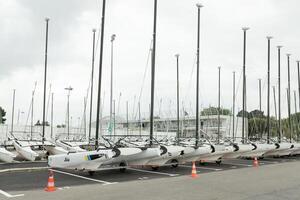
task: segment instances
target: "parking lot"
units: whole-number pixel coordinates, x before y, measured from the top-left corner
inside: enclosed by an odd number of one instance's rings
[[[191,162],[183,165],[179,165],[176,169],[169,166],[164,166],[155,171],[148,167],[129,168],[123,173],[116,169],[112,169],[100,171],[91,176],[84,172],[67,170],[53,169],[55,181],[55,186],[60,190],[68,190],[74,187],[79,186],[94,185],[103,186],[135,181],[140,182],[164,178],[169,178],[171,179],[175,177],[186,176],[190,176],[192,167]],[[25,163],[6,164],[0,163],[0,199],[9,197],[21,197],[17,195],[24,195],[23,192],[30,191],[43,191],[47,184],[48,174],[47,162],[23,162]],[[215,163],[196,163],[198,176],[208,173],[212,173],[245,168],[253,168],[253,170],[259,170],[253,167],[253,161],[244,159],[233,159],[231,160],[224,160],[220,165]],[[259,160],[260,167],[275,165],[279,163],[287,163],[300,161],[300,156],[295,157],[275,158],[266,158],[262,160]]]

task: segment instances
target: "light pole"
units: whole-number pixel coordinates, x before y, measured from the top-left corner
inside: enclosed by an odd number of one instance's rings
[[[221,71],[221,67],[218,67],[218,76],[219,74],[218,79],[218,134],[217,143],[220,144],[220,108],[221,110],[220,105],[220,87],[221,73],[220,75]]]
[[[110,119],[109,124],[110,122],[109,126],[111,127],[111,134],[112,132],[112,121],[113,121],[112,119],[113,105],[112,106],[113,102],[113,46],[116,35],[114,34],[112,34],[111,37],[111,78],[110,93]]]
[[[74,89],[70,86],[64,89],[68,91],[67,98],[67,138],[69,141],[70,129],[70,117],[69,112],[70,114],[70,108],[69,104],[70,92]]]
[[[259,83],[259,107],[260,113],[262,111],[261,108],[261,80],[263,79],[260,78],[258,79]]]
[[[282,46],[277,46],[278,54],[278,132],[279,130],[278,137],[278,142],[281,143],[281,133],[282,135],[281,126],[281,50]]]
[[[92,30],[93,34],[93,38],[92,51],[92,66],[91,83],[91,89],[90,104],[90,108],[89,125],[88,142],[90,145],[91,133],[91,129],[92,117],[92,113],[93,97],[93,92],[94,76],[94,71],[95,55],[95,37],[96,29],[94,29]]]
[[[198,21],[197,28],[197,66],[196,83],[196,125],[195,140],[196,138],[195,144],[196,148],[198,146],[199,134],[199,74],[200,56],[200,10],[203,6],[204,5],[197,3],[199,4],[196,4],[198,16],[197,17]]]
[[[244,27],[242,28],[244,37],[243,50],[243,90],[242,101],[243,106],[242,113],[242,143],[245,143],[245,121],[246,103],[246,33],[249,29],[248,27]]]
[[[48,30],[49,18],[47,18],[45,19],[46,23],[46,33],[45,50],[45,55],[44,72],[44,86],[43,103],[43,114],[42,131],[42,143],[44,143],[45,137],[45,118],[46,96],[46,92],[47,76],[47,62],[48,46]]]
[[[287,59],[288,73],[288,95],[287,93],[288,97],[288,114],[289,120],[287,121],[289,121],[290,137],[290,144],[292,141],[292,134],[291,119],[291,110],[290,101],[291,97],[290,92],[290,58],[291,54],[285,54],[287,55]]]
[[[176,57],[177,75],[177,137],[176,135],[177,139],[177,144],[179,144],[179,139],[180,129],[179,114],[180,111],[178,110],[180,109],[179,106],[179,54],[176,54],[175,57]]]
[[[268,71],[267,74],[268,74],[267,95],[267,142],[269,145],[270,141],[270,41],[272,38],[271,36],[267,36],[268,46],[268,69],[267,67]]]

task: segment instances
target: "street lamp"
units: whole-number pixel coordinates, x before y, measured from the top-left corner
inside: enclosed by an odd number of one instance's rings
[[[203,5],[199,3],[197,4],[196,4],[198,16],[197,17],[198,22],[197,29],[197,66],[196,83],[196,130],[195,135],[196,141],[195,145],[196,147],[198,146],[199,134],[199,69],[200,45],[200,10],[203,6]]]
[[[70,125],[69,121],[70,123],[69,112],[69,104],[70,92],[74,89],[70,86],[64,89],[68,91],[67,98],[67,139],[69,140],[70,129]]]
[[[291,95],[290,94],[290,58],[291,54],[286,54],[287,58],[288,75],[288,95],[287,93],[288,97],[288,112],[289,122],[290,138],[290,144],[292,141],[292,134],[291,119],[291,115],[290,100]]]
[[[115,39],[116,35],[114,34],[113,34],[111,36],[111,82],[110,91],[111,89],[110,94],[110,119],[109,123],[110,123],[109,125],[111,128],[112,124],[112,111],[113,95],[113,43]]]
[[[278,141],[280,144],[281,140],[281,50],[282,46],[277,46],[278,54]]]
[[[267,36],[266,39],[267,37],[268,45],[268,62],[267,60],[268,65],[267,72],[268,76],[268,80],[267,97],[267,142],[269,145],[270,139],[270,41],[272,38],[272,36]]]
[[[245,119],[246,101],[246,69],[246,33],[249,29],[248,27],[244,27],[242,28],[244,36],[243,51],[243,90],[242,101],[243,106],[242,119],[242,141],[244,144],[245,140]]]

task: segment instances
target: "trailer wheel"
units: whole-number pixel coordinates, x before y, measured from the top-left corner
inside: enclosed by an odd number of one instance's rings
[[[92,176],[95,174],[95,171],[88,171],[88,173],[91,177]]]
[[[120,172],[124,173],[126,170],[126,165],[123,161],[122,163],[120,163],[119,167],[120,165]]]
[[[159,168],[159,166],[151,166],[151,167],[153,171],[157,171]]]
[[[178,161],[174,159],[174,160],[171,161],[171,167],[173,168],[177,168],[178,166]]]

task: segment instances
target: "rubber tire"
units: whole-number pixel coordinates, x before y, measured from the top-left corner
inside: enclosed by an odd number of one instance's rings
[[[88,171],[88,173],[91,177],[92,176],[95,174],[95,171]]]
[[[153,171],[157,171],[159,168],[159,166],[151,166],[151,167]]]
[[[124,163],[120,163],[120,165],[118,166],[123,167],[125,168],[120,168],[120,172],[123,173],[126,171],[126,167],[125,169],[126,164]]]
[[[218,160],[217,159],[216,164],[220,165],[222,162],[222,160]]]
[[[179,165],[178,161],[175,159],[174,158],[171,162],[171,167],[173,168],[177,168]]]

